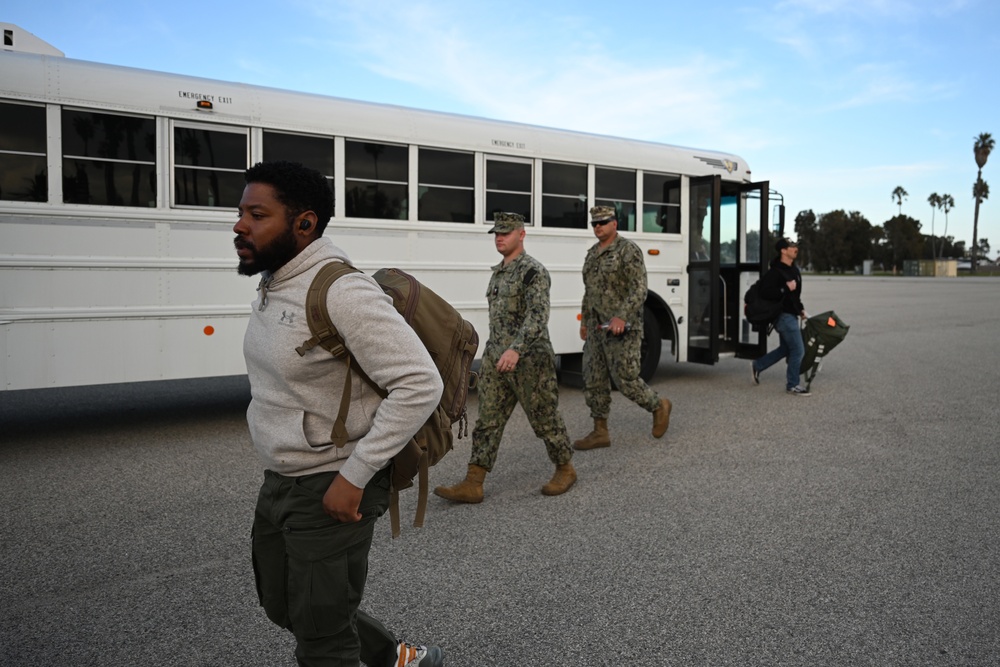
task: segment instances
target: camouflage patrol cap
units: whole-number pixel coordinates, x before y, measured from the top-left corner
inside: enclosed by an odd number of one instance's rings
[[[524,228],[524,218],[521,214],[508,212],[494,212],[494,218],[495,224],[487,233],[507,233]]]
[[[591,222],[602,222],[610,220],[615,220],[618,218],[614,207],[610,206],[595,206],[590,209]]]

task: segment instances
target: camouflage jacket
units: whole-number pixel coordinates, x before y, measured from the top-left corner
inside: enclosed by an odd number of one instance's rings
[[[484,354],[491,352],[498,356],[508,349],[512,349],[523,355],[540,350],[551,349],[548,331],[548,324],[550,309],[550,277],[542,263],[523,252],[506,266],[502,262],[494,266],[486,295],[489,303],[489,336]]]
[[[608,321],[612,317],[618,317],[633,326],[641,327],[643,306],[647,292],[647,276],[642,253],[637,245],[619,234],[609,246],[601,248],[599,243],[594,244],[588,251],[583,268],[585,291],[582,306],[582,324],[590,328]]]

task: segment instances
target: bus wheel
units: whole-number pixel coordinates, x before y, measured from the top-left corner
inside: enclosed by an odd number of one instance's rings
[[[651,308],[647,304],[643,311],[643,336],[640,355],[640,376],[643,380],[648,382],[653,376],[658,367],[660,359],[662,340],[659,324]]]

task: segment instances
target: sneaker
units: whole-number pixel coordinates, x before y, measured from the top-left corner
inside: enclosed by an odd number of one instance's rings
[[[754,385],[760,385],[759,375],[760,373],[755,366],[755,362],[751,362],[752,381]]]
[[[801,396],[810,396],[811,392],[807,388],[802,385],[798,385],[787,390],[787,393],[794,395]]]
[[[415,645],[404,641],[400,641],[397,647],[397,658],[395,663],[395,667],[443,667],[443,653],[439,647],[435,646],[429,646]]]

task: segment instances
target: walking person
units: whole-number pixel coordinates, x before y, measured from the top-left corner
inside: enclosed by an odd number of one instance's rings
[[[807,314],[801,301],[802,285],[801,273],[795,263],[798,253],[797,243],[786,238],[778,239],[775,246],[778,256],[773,259],[769,269],[761,279],[759,290],[761,297],[770,301],[781,301],[782,311],[773,325],[779,336],[779,346],[758,359],[751,362],[752,379],[753,385],[760,385],[760,373],[783,359],[787,359],[786,376],[786,392],[798,396],[810,396],[809,390],[800,383],[801,365],[805,352],[799,319],[805,319]]]
[[[550,461],[556,466],[553,478],[540,489],[543,494],[553,496],[565,493],[577,480],[565,424],[558,408],[558,391],[554,353],[548,333],[550,278],[544,266],[524,251],[524,217],[515,213],[496,213],[490,233],[494,234],[494,245],[504,259],[493,268],[486,295],[489,306],[489,338],[485,346],[478,385],[479,412],[472,436],[472,450],[466,478],[454,486],[439,486],[433,491],[436,495],[455,502],[478,503],[482,501],[485,476],[495,465],[504,429],[516,405],[520,403],[536,436],[543,440]]]
[[[234,232],[239,274],[262,276],[243,343],[252,397],[247,416],[251,439],[265,469],[252,528],[252,556],[259,600],[270,620],[295,635],[297,664],[303,667],[360,665],[437,667],[443,664],[442,650],[398,641],[381,623],[360,610],[375,522],[389,507],[390,461],[432,413],[443,391],[440,376],[426,349],[375,281],[360,272],[341,277],[328,290],[327,304],[331,318],[360,367],[387,393],[384,399],[361,379],[354,382],[346,427],[348,440],[341,448],[330,442],[348,367],[319,346],[299,356],[295,349],[311,336],[304,312],[307,292],[316,273],[329,262],[348,262],[347,255],[323,235],[333,209],[332,191],[324,175],[293,162],[266,162],[248,168]]]
[[[636,244],[618,234],[617,214],[612,206],[594,206],[590,211],[594,233],[598,241],[588,251],[583,268],[585,291],[582,306],[581,338],[585,341],[583,355],[584,393],[594,424],[592,432],[573,443],[574,449],[585,450],[610,446],[611,442],[607,422],[610,410],[612,380],[624,396],[653,414],[652,436],[661,438],[668,428],[672,405],[669,399],[661,398],[639,377],[643,321],[643,308],[648,288],[646,271],[641,251]]]

